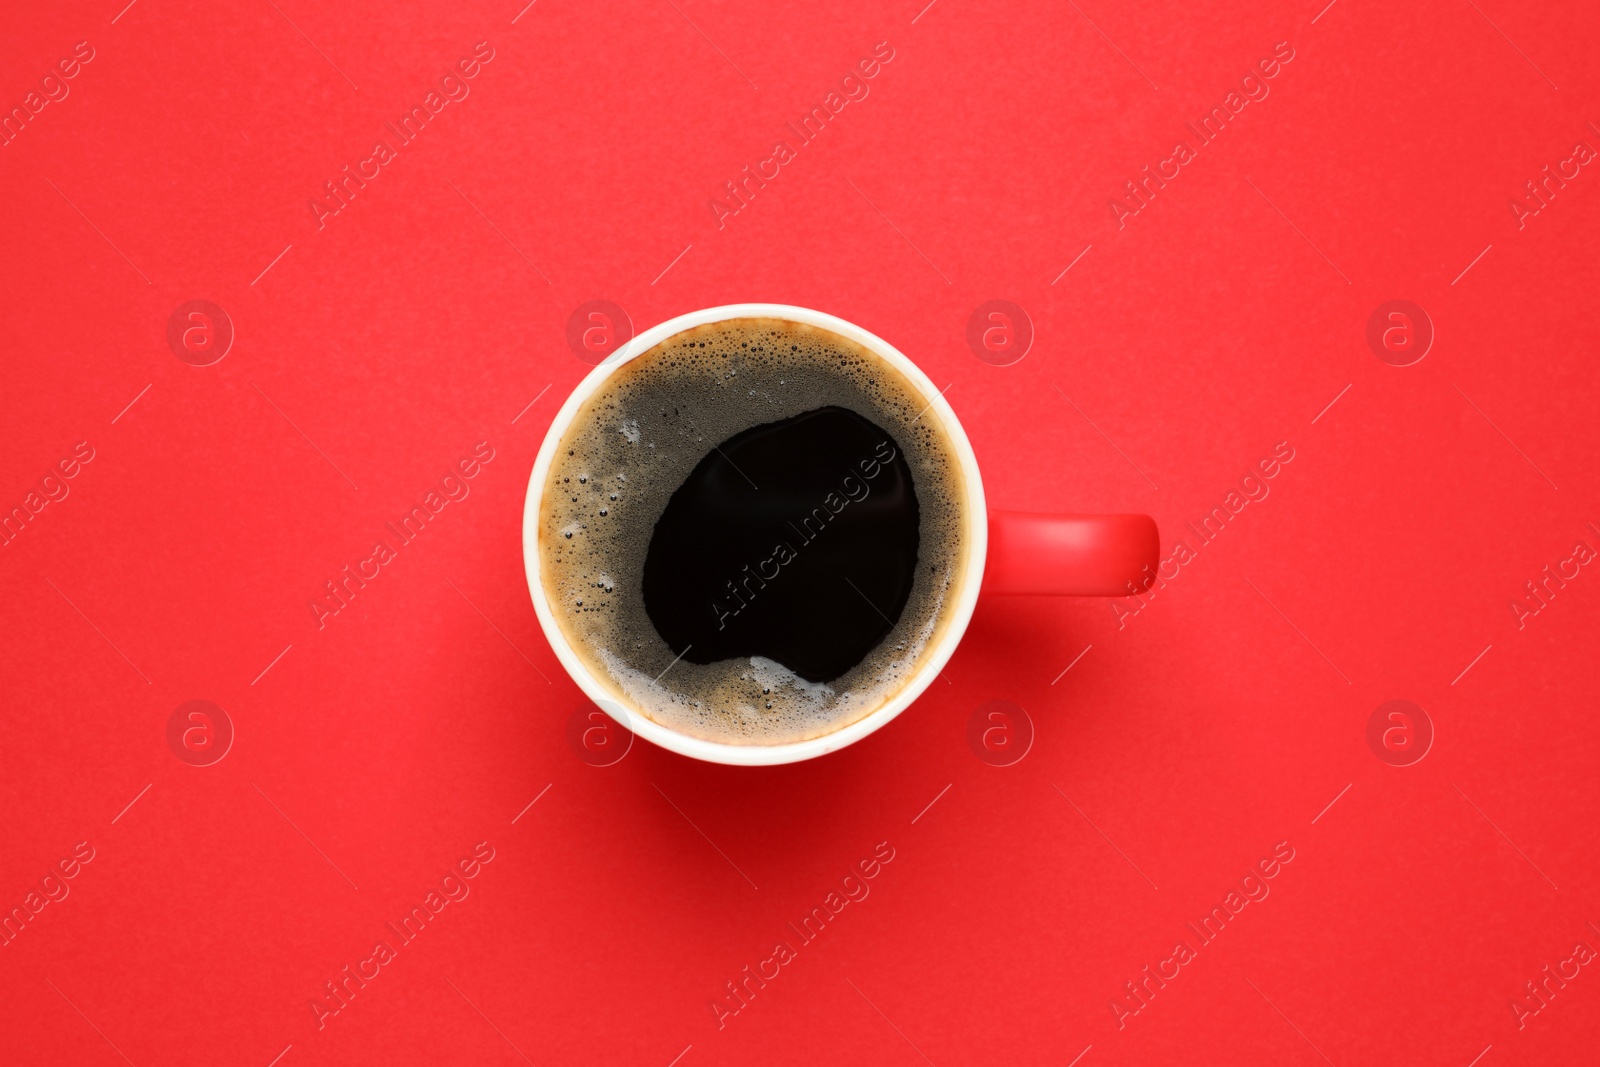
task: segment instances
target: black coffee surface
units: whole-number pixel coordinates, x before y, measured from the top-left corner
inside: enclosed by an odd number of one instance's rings
[[[822,328],[765,317],[722,320],[674,334],[620,367],[583,402],[553,454],[540,491],[538,530],[539,577],[550,611],[582,665],[626,708],[684,734],[733,744],[778,745],[822,736],[849,726],[896,697],[920,671],[943,631],[963,575],[970,531],[960,459],[927,392],[864,346]]]
[[[832,682],[860,663],[892,630],[910,597],[918,561],[919,510],[910,467],[890,435],[863,416],[840,406],[828,406],[742,431],[712,448],[672,495],[654,530],[643,568],[643,598],[649,618],[665,642],[689,663],[706,664],[735,657],[761,656],[781,664],[809,682]]]

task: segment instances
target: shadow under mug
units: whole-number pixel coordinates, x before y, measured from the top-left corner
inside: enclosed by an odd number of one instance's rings
[[[548,429],[531,474],[523,520],[523,547],[526,574],[539,623],[564,669],[591,700],[634,734],[684,756],[731,765],[775,765],[813,758],[844,747],[883,727],[922,694],[952,657],[981,595],[1064,595],[1119,596],[1143,589],[1158,563],[1160,538],[1150,516],[1130,514],[1088,515],[1042,514],[987,510],[978,462],[954,411],[931,380],[915,364],[886,341],[849,322],[816,310],[779,304],[747,303],[706,309],[675,317],[637,335],[591,371],[568,397]],[[777,318],[825,329],[865,347],[898,371],[923,395],[958,460],[967,502],[964,573],[941,631],[906,684],[870,713],[830,733],[797,742],[768,745],[719,742],[677,732],[630,708],[627,699],[609,680],[596,675],[579,657],[553,614],[541,578],[539,527],[543,491],[556,451],[583,405],[619,367],[674,335],[697,326],[738,318]]]

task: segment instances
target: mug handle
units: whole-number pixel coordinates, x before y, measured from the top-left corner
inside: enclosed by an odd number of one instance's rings
[[[1159,560],[1159,533],[1152,517],[1136,514],[1079,515],[989,511],[988,544],[982,595],[1036,595],[1125,596],[1145,589],[1152,582]]]

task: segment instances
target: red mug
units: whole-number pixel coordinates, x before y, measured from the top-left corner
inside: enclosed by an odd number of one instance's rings
[[[525,567],[538,619],[564,669],[595,703],[632,732],[666,748],[694,758],[735,765],[772,765],[812,758],[844,747],[884,726],[917,698],[946,665],[965,631],[980,594],[1118,596],[1144,587],[1158,563],[1159,541],[1155,522],[1145,515],[1049,515],[987,509],[978,462],[953,409],[925,373],[889,343],[854,324],[822,312],[785,305],[751,303],[707,309],[679,316],[638,334],[592,370],[567,399],[550,426],[533,469],[525,505],[523,534]],[[553,611],[541,575],[541,539],[558,535],[539,526],[551,465],[580,410],[616,369],[682,331],[712,323],[745,318],[777,318],[833,332],[882,359],[907,380],[928,404],[923,416],[935,419],[959,463],[964,498],[963,567],[940,617],[940,623],[899,689],[844,724],[812,738],[775,744],[736,743],[690,735],[657,721],[629,699],[618,680],[603,675],[581,657]]]

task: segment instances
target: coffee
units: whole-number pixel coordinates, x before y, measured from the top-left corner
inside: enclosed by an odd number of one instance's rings
[[[958,455],[924,394],[884,359],[832,331],[780,319],[743,317],[685,330],[618,368],[587,400],[560,441],[543,490],[538,528],[541,578],[555,620],[587,668],[633,710],[681,733],[725,743],[775,745],[826,735],[867,715],[892,697],[917,673],[954,604],[969,539]]]

